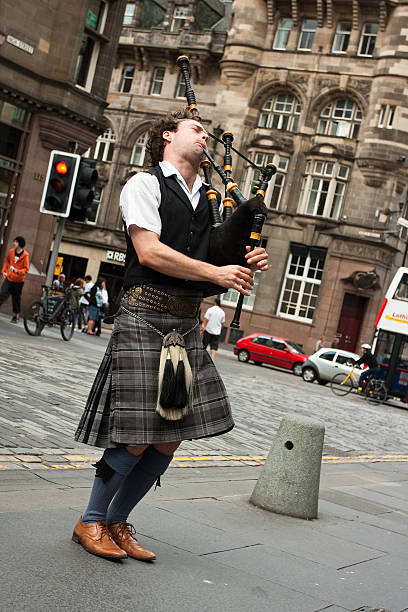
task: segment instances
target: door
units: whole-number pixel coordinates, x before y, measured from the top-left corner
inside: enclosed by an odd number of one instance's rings
[[[350,351],[355,351],[366,309],[368,300],[368,298],[359,296],[353,294],[345,293],[337,330],[337,335],[339,338],[339,344],[338,348]]]
[[[286,345],[283,341],[274,338],[272,341],[272,346],[270,354],[270,359],[269,363],[282,368],[291,369],[291,355]]]

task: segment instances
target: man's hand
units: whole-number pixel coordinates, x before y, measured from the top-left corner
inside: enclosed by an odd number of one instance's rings
[[[230,265],[226,266],[217,267],[211,282],[226,288],[232,288],[238,291],[244,295],[248,296],[253,287],[253,272],[250,268],[246,268],[236,265]]]
[[[7,273],[5,272],[2,273],[4,279],[8,278],[7,277]]]
[[[261,247],[257,247],[251,251],[251,246],[246,246],[247,253],[245,257],[249,266],[254,270],[264,271],[268,270],[268,254],[265,249]]]

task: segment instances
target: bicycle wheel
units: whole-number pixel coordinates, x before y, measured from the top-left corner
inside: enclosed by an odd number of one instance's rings
[[[74,332],[74,317],[73,312],[69,308],[65,308],[62,312],[60,316],[60,328],[62,337],[65,341],[69,341],[71,339]]]
[[[383,380],[372,379],[368,381],[365,391],[366,397],[371,401],[377,403],[381,403],[386,401],[388,393],[385,384]]]
[[[39,301],[34,301],[29,304],[25,310],[24,315],[24,327],[27,333],[32,336],[39,336],[41,333],[45,325],[44,316],[44,311],[43,304]]]
[[[344,396],[351,392],[353,388],[353,382],[351,376],[340,372],[335,375],[330,382],[330,386],[333,393],[339,396]]]

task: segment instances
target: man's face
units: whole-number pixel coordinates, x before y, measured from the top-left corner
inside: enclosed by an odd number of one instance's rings
[[[61,274],[59,278],[59,279],[61,282],[65,282],[65,278],[66,278],[64,274]]]
[[[165,150],[173,151],[179,155],[189,159],[192,156],[201,159],[203,150],[206,146],[209,137],[208,134],[203,127],[198,121],[191,119],[179,121],[177,131],[172,132],[168,131],[163,132],[163,137],[166,142]]]

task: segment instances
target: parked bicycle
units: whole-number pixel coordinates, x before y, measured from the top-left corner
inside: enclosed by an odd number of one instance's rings
[[[331,390],[335,395],[344,396],[355,390],[357,391],[359,386],[359,377],[354,373],[354,369],[353,367],[349,373],[339,372],[333,377],[330,383]],[[369,378],[363,386],[363,391],[365,395],[369,400],[380,403],[385,402],[388,394],[386,386],[384,381],[376,378]]]
[[[43,294],[40,300],[35,300],[28,305],[24,313],[24,326],[26,331],[29,335],[36,336],[40,335],[45,326],[52,327],[59,324],[62,337],[65,341],[69,341],[72,337],[75,325],[73,313],[71,309],[69,300],[71,289],[67,288],[63,295],[53,292],[51,287],[42,284]]]

